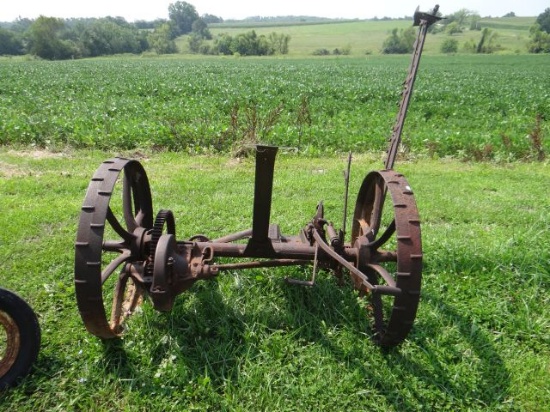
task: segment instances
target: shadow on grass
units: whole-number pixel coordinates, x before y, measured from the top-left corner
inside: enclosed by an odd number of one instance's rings
[[[107,340],[103,342],[105,368],[108,372],[122,381],[132,382],[133,388],[141,392],[146,396],[152,393],[169,396],[174,385],[181,387],[188,386],[192,396],[196,397],[198,392],[206,391],[208,386],[217,386],[227,381],[236,380],[238,373],[237,360],[242,357],[245,346],[234,344],[241,340],[244,333],[243,319],[224,303],[217,280],[200,282],[178,299],[171,313],[158,313],[149,308],[154,320],[147,323],[148,331],[142,331],[147,342],[139,343],[149,351],[146,359],[127,348],[127,342],[121,339]],[[158,370],[165,361],[172,357],[171,362],[176,365],[171,376],[164,374],[157,376],[150,374],[144,377],[144,371],[148,372]],[[192,309],[182,304],[186,299],[193,301]],[[139,364],[145,361],[148,365]],[[134,384],[139,380],[139,386]]]
[[[263,340],[272,338],[274,332],[289,336],[292,345],[314,344],[330,357],[328,361],[346,369],[341,373],[356,377],[357,386],[374,391],[396,410],[414,410],[420,405],[437,408],[476,407],[488,407],[502,404],[509,394],[510,377],[502,359],[484,330],[475,328],[470,318],[432,294],[424,294],[421,303],[438,314],[437,318],[428,318],[417,325],[405,343],[394,350],[384,351],[374,345],[368,337],[370,332],[364,309],[354,293],[347,287],[339,288],[331,278],[321,278],[313,289],[285,285],[274,285],[281,296],[279,310],[258,306],[244,313],[227,304],[217,282],[200,283],[194,286],[192,308],[176,303],[175,314],[165,316],[166,322],[151,323],[151,334],[169,333],[180,353],[178,374],[182,382],[194,383],[196,388],[206,377],[212,394],[228,383],[235,387],[239,386],[243,364],[261,356],[259,347]],[[105,357],[106,367],[121,378],[130,377],[139,372],[138,359],[129,359],[120,340],[105,344]],[[440,347],[437,337],[445,333],[443,324],[456,326],[461,348]],[[151,363],[160,363],[168,354],[166,346],[158,345],[151,352]],[[144,384],[140,389],[145,396],[153,387],[158,391],[159,386],[153,377],[142,377]],[[475,359],[475,366],[470,369],[460,350],[468,352],[470,358]],[[336,335],[348,334],[343,346],[342,341],[330,334],[330,330],[336,331]],[[254,325],[259,325],[257,336]]]

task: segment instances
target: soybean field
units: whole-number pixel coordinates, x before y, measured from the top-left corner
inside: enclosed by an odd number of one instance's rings
[[[67,147],[112,150],[154,149],[195,153],[225,153],[237,150],[244,145],[260,142],[288,147],[305,154],[323,154],[343,152],[377,152],[385,150],[397,110],[401,89],[410,60],[410,56],[368,56],[362,57],[312,59],[194,58],[119,58],[56,62],[9,60],[0,60],[0,145],[26,145],[57,150]],[[507,161],[539,159],[549,150],[548,136],[550,112],[550,56],[520,55],[479,56],[425,56],[421,64],[403,138],[403,151],[412,154],[466,159]]]

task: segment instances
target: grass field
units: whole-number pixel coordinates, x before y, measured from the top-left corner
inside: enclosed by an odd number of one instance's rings
[[[397,20],[363,21],[360,20],[313,24],[291,24],[287,26],[280,24],[223,24],[213,25],[211,31],[214,37],[221,33],[226,33],[232,36],[255,29],[258,35],[268,35],[273,32],[287,34],[291,36],[289,51],[289,56],[298,57],[311,56],[316,49],[325,48],[331,52],[335,49],[349,48],[352,56],[376,55],[381,53],[384,41],[394,28],[405,29],[412,25],[412,20]],[[487,27],[498,33],[496,42],[502,46],[501,54],[507,54],[526,53],[529,36],[529,29],[534,23],[537,17],[516,17],[512,18],[485,18],[480,20],[479,24],[481,28]],[[475,30],[465,30],[464,32],[450,36],[444,33],[428,35],[425,47],[425,54],[441,54],[440,48],[445,39],[452,38],[458,40],[460,49],[458,53],[463,53],[462,48],[466,42],[473,41],[477,44],[481,38],[481,31]],[[187,37],[183,36],[178,41],[178,47],[184,52],[188,50]]]
[[[254,164],[250,158],[239,162],[228,156],[190,156],[179,153],[76,151],[55,152],[0,148],[0,203],[3,225],[0,235],[1,285],[22,295],[37,311],[42,329],[42,348],[33,373],[16,388],[0,395],[1,411],[225,410],[308,410],[393,411],[442,410],[543,411],[550,402],[550,246],[550,199],[545,193],[550,175],[549,163],[512,163],[501,165],[444,160],[398,161],[397,169],[404,173],[415,190],[422,221],[425,263],[421,304],[412,334],[399,348],[385,353],[372,343],[369,323],[359,302],[349,287],[338,287],[329,274],[321,273],[314,289],[291,287],[282,281],[283,276],[308,277],[307,270],[261,270],[231,273],[198,284],[179,298],[171,314],[157,314],[147,302],[130,320],[124,339],[104,343],[85,332],[76,307],[73,280],[73,250],[80,207],[90,178],[101,161],[117,153],[141,158],[151,181],[155,211],[167,207],[175,212],[178,238],[186,238],[200,232],[213,237],[248,227],[251,221]],[[283,233],[293,234],[312,217],[317,201],[324,199],[328,220],[341,221],[345,156],[307,158],[282,152],[278,157],[275,175],[272,221],[282,224]],[[356,154],[351,175],[351,204],[364,174],[383,165],[376,154]]]

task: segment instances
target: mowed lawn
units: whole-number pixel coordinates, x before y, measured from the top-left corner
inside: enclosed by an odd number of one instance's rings
[[[200,233],[215,237],[247,228],[251,223],[254,164],[252,159],[237,160],[227,155],[199,156],[171,153],[66,150],[56,152],[4,147],[0,151],[0,206],[3,222],[0,243],[2,262],[1,285],[22,295],[37,312],[42,330],[42,348],[32,374],[0,398],[0,408],[7,411],[56,410],[374,410],[476,410],[543,411],[550,402],[550,318],[548,297],[550,274],[550,199],[545,193],[550,175],[549,163],[467,163],[458,161],[400,158],[396,166],[407,178],[414,191],[421,216],[425,263],[421,303],[412,333],[400,347],[384,352],[371,341],[372,331],[363,305],[349,286],[339,287],[330,274],[321,272],[313,289],[289,286],[282,280],[286,275],[307,279],[311,270],[261,270],[227,273],[214,280],[199,282],[177,300],[172,313],[158,314],[147,301],[131,319],[122,340],[104,342],[86,333],[76,307],[73,280],[74,243],[79,213],[87,186],[96,167],[107,158],[119,153],[140,159],[150,178],[155,212],[164,207],[174,211],[179,240]],[[306,157],[282,151],[276,161],[272,221],[280,224],[284,233],[294,234],[313,217],[317,202],[324,199],[327,219],[341,222],[346,156]],[[356,154],[351,168],[350,209],[364,174],[383,165],[378,154]]]

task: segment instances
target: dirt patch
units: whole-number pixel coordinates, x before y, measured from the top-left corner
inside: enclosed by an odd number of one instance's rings
[[[37,150],[10,150],[4,153],[12,157],[36,160],[49,159],[60,159],[70,156],[66,153],[35,149]],[[0,160],[0,176],[11,178],[12,177],[18,177],[36,175],[36,173],[31,173],[28,167],[20,164],[13,164],[18,163],[15,159],[13,163]]]
[[[35,149],[37,150],[21,151],[12,150],[8,151],[9,156],[10,155],[28,158],[37,159],[62,158],[67,156],[67,153],[57,152],[52,152],[47,150],[43,150]]]
[[[7,163],[0,161],[0,176],[9,178],[14,177],[24,176],[27,175],[22,169],[17,166]]]

